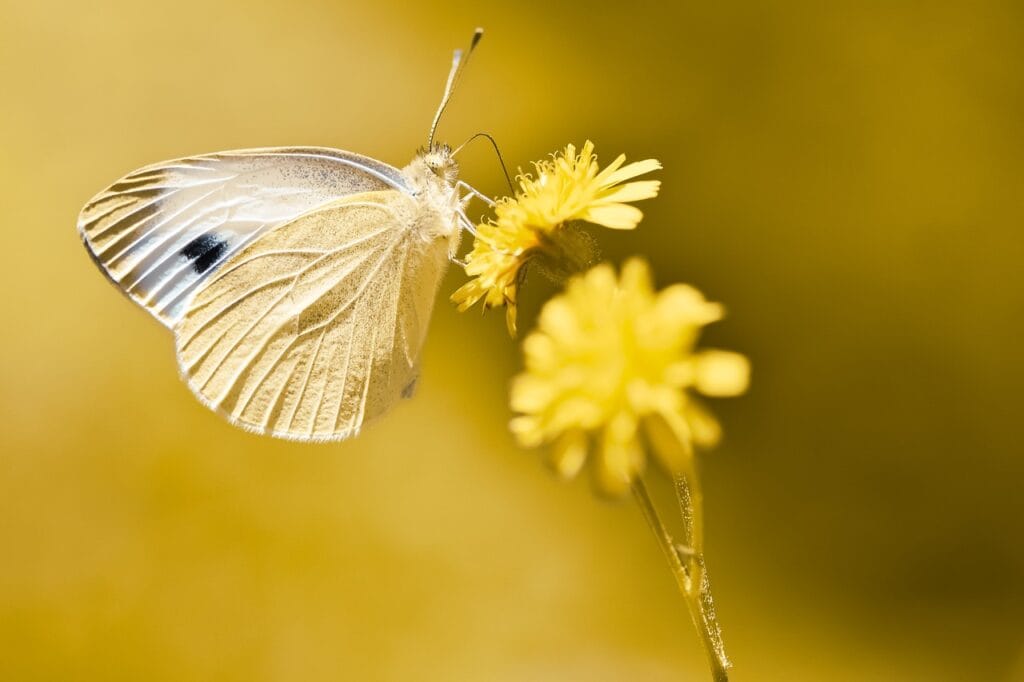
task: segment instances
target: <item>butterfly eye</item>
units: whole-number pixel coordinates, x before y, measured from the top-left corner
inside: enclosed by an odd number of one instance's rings
[[[427,166],[436,176],[444,176],[450,164],[449,160],[439,155],[433,154],[424,159]]]

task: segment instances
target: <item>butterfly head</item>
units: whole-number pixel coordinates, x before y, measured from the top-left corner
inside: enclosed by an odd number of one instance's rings
[[[452,154],[451,148],[444,144],[435,144],[419,149],[415,157],[403,170],[403,174],[413,195],[421,196],[438,205],[446,205],[456,200],[455,184],[458,178],[459,167]]]
[[[450,146],[446,144],[435,143],[427,147],[420,149],[416,159],[421,160],[426,170],[435,177],[441,180],[446,184],[451,185],[457,180],[459,168]]]

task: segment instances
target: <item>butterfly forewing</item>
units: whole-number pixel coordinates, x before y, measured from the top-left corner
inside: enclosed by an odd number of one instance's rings
[[[175,328],[179,363],[189,386],[201,400],[241,426],[257,432],[303,440],[341,439],[356,434],[361,426],[385,412],[415,380],[417,359],[439,282],[447,262],[448,244],[443,240],[425,240],[411,228],[421,208],[407,193],[391,190],[358,194],[330,203],[270,230],[226,259],[216,273],[200,286]]]
[[[357,193],[388,190],[407,191],[401,172],[389,165],[355,154],[331,149],[310,147],[242,150],[180,159],[144,167],[122,178],[92,199],[79,216],[79,231],[94,260],[122,290],[170,327],[185,309],[190,298],[218,268],[268,230],[334,200]]]

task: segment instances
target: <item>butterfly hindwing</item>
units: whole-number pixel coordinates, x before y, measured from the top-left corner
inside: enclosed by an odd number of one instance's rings
[[[400,171],[388,165],[362,156],[333,149],[311,147],[257,149],[225,152],[169,161],[139,169],[115,182],[89,202],[79,215],[79,231],[94,260],[124,292],[168,326],[172,326],[186,308],[187,302],[217,268],[273,227],[342,197],[357,193],[388,190],[407,191]]]
[[[354,436],[362,425],[385,412],[415,381],[417,360],[438,285],[447,263],[448,245],[445,240],[426,241],[411,228],[421,207],[406,193],[392,190],[363,193],[338,200],[273,228],[228,258],[196,292],[175,328],[179,365],[188,385],[202,401],[248,430],[301,440],[330,440]]]

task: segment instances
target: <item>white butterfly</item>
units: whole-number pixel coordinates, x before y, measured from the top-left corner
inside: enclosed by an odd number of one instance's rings
[[[418,358],[442,275],[457,250],[462,228],[473,229],[463,210],[472,196],[487,199],[457,178],[458,167],[448,146],[434,143],[434,132],[465,63],[457,50],[444,94],[432,124],[427,146],[403,170],[357,154],[326,148],[270,148],[223,152],[169,161],[141,168],[118,180],[87,203],[77,220],[80,234],[93,259],[117,286],[174,332],[180,372],[198,399],[237,425],[258,433],[305,441],[339,440],[356,435],[362,426],[385,413],[401,396],[410,394],[416,379]],[[469,50],[480,40],[478,28]]]

